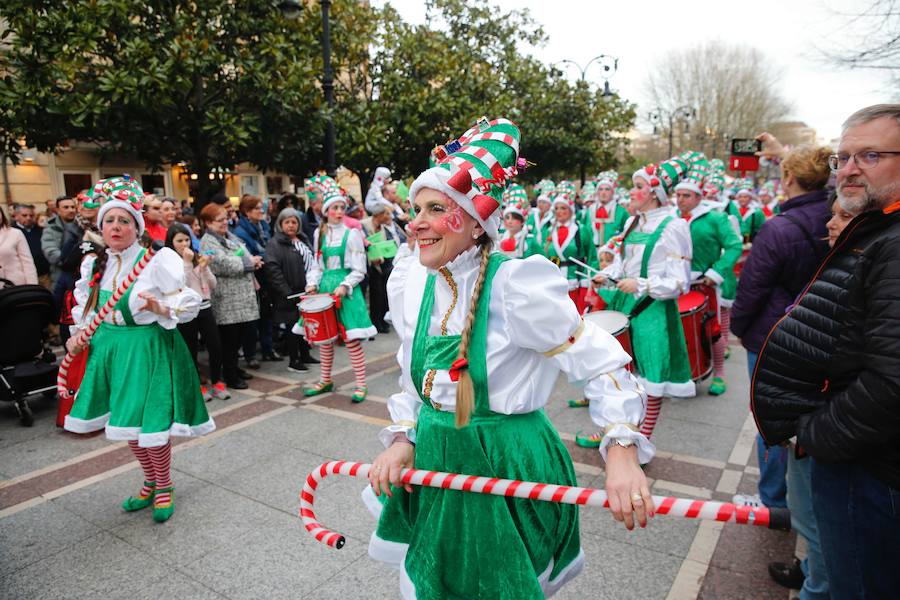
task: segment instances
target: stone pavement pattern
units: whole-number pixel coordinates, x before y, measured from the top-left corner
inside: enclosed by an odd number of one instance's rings
[[[381,448],[375,436],[388,418],[385,400],[396,388],[395,337],[389,333],[366,345],[371,399],[359,405],[351,404],[352,378],[345,350],[337,350],[337,393],[304,401],[301,386],[315,380],[316,370],[301,378],[284,370],[285,363],[266,363],[245,393],[208,404],[220,429],[212,435],[176,444],[173,463],[177,510],[169,523],[155,525],[147,511],[129,515],[119,508],[120,501],[137,490],[141,475],[125,444],[108,442],[102,435],[81,438],[55,428],[55,402],[34,400],[35,427],[20,428],[10,405],[0,405],[0,596],[7,599],[96,598],[298,599],[397,598],[397,574],[368,558],[366,548],[375,523],[360,501],[363,480],[330,476],[317,493],[317,513],[323,523],[347,535],[345,548],[333,551],[310,538],[297,515],[299,488],[308,471],[329,459],[369,461]],[[582,544],[587,558],[586,571],[556,597],[563,599],[694,598],[788,598],[788,593],[770,581],[764,569],[769,560],[788,560],[795,549],[795,535],[751,527],[657,517],[646,530],[627,531],[602,509],[581,509]],[[735,345],[727,365],[729,392],[719,399],[706,395],[708,383],[701,384],[701,396],[687,401],[666,401],[653,439],[661,453],[646,469],[654,494],[729,500],[734,492],[754,493],[756,481],[752,420],[748,420],[745,354]],[[565,400],[579,394],[562,376],[546,410],[572,453],[581,486],[602,487],[604,479],[599,453],[574,446],[574,433],[591,429],[586,411],[566,408]]]

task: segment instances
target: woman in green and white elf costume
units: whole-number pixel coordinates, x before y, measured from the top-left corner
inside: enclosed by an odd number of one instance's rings
[[[543,179],[534,188],[537,193],[536,202],[536,208],[528,211],[526,221],[525,228],[528,245],[526,256],[538,254],[543,254],[543,243],[549,233],[554,217],[552,209],[552,200],[555,189],[555,185],[551,180]]]
[[[579,227],[579,220],[575,215],[575,188],[573,182],[563,181],[557,187],[553,202],[553,208],[555,219],[544,241],[542,254],[558,265],[568,282],[569,294],[580,315],[586,310],[585,295],[590,284],[590,278],[582,275],[586,270],[571,259],[577,260],[595,269],[598,264],[597,250],[594,245],[590,229],[583,224]]]
[[[608,303],[608,308],[630,315],[631,336],[638,378],[648,395],[648,405],[641,432],[649,438],[656,424],[663,396],[693,397],[695,392],[677,300],[679,296],[690,290],[690,264],[692,252],[690,233],[685,222],[673,214],[667,194],[687,171],[687,164],[679,158],[673,158],[658,166],[650,165],[634,173],[630,207],[637,213],[627,223],[619,250],[612,264],[593,279],[597,285],[605,284],[607,277],[616,279],[617,290]],[[595,434],[589,438],[580,440],[581,445],[600,442],[600,434]]]
[[[583,221],[592,232],[593,240],[595,247],[600,248],[609,242],[609,240],[622,231],[629,215],[626,209],[618,204],[615,198],[615,180],[606,173],[602,173],[596,185],[594,195],[597,199],[596,203],[585,212]]]
[[[138,495],[126,499],[123,504],[125,511],[136,511],[153,505],[153,520],[165,522],[175,511],[170,469],[171,455],[170,436],[198,436],[212,431],[216,428],[206,409],[197,373],[189,351],[176,326],[197,317],[202,298],[185,284],[183,260],[171,249],[163,248],[154,256],[92,337],[84,376],[72,409],[64,424],[66,430],[82,434],[103,429],[110,440],[126,440],[142,467],[145,481]],[[99,180],[87,194],[92,201],[101,203],[97,219],[106,247],[104,252],[83,262],[74,294],[77,305],[71,310],[75,324],[66,347],[76,354],[86,348],[76,345],[76,335],[86,327],[146,252],[137,241],[145,228],[141,210],[144,196],[141,187],[129,176]]]
[[[325,218],[314,234],[314,246],[317,260],[308,277],[306,292],[312,293],[328,293],[340,298],[337,313],[341,334],[350,357],[356,381],[356,387],[351,397],[353,402],[362,402],[367,395],[365,357],[361,342],[378,333],[371,321],[363,294],[359,287],[367,272],[367,258],[361,231],[346,227],[343,220],[347,204],[345,197],[336,182],[328,177],[321,186],[323,197],[322,212]],[[304,392],[307,397],[319,395],[333,390],[332,370],[334,354],[334,342],[320,344],[320,377],[318,383]],[[297,326],[296,333],[302,333],[302,328]]]
[[[591,413],[597,425],[609,431],[601,452],[606,460],[607,486],[614,515],[632,529],[635,517],[642,526],[654,509],[639,462],[654,453],[654,448],[638,430],[645,402],[638,384],[624,367],[630,359],[611,335],[582,320],[567,295],[567,284],[556,266],[540,256],[515,261],[491,251],[498,234],[500,192],[508,179],[518,171],[519,129],[507,119],[481,120],[458,140],[459,148],[417,178],[410,190],[418,216],[411,225],[418,241],[418,253],[396,264],[388,285],[391,312],[400,340],[401,390],[388,400],[392,422],[379,436],[388,449],[374,459],[364,500],[380,518],[368,554],[399,569],[401,597],[433,600],[451,598],[527,600],[549,597],[583,569],[577,509],[569,505],[422,487],[414,491],[400,487],[400,470],[406,467],[570,485],[576,482],[570,456],[543,410],[560,371],[586,384],[586,393],[596,401]]]

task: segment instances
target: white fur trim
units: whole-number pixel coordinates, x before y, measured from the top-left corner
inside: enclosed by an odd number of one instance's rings
[[[554,562],[552,559],[546,570],[539,576],[538,580],[546,598],[549,598],[559,591],[562,587],[580,574],[583,570],[585,563],[585,555],[581,549],[575,559],[560,572],[554,580],[548,579],[554,567]]]
[[[383,509],[383,506],[374,493],[374,491],[371,485],[367,485],[362,491],[361,496],[363,503],[375,519],[380,519],[381,513]]]
[[[686,180],[677,184],[674,188],[676,192],[684,190],[693,192],[697,194],[702,197],[703,196],[703,192],[697,183],[691,180]]]
[[[374,531],[370,538],[368,553],[370,557],[386,564],[396,569],[400,568],[405,560],[409,545],[380,538]]]
[[[643,387],[649,396],[663,397],[691,398],[696,396],[696,386],[694,382],[690,381],[681,383],[667,382],[651,382],[642,377],[638,376],[636,378]]]
[[[713,281],[719,286],[724,282],[724,278],[717,272],[711,268],[706,271],[704,275]]]
[[[339,195],[335,195],[328,198],[322,205],[321,210],[324,215],[329,207],[339,202],[343,203],[347,205],[346,199]]]
[[[102,203],[97,215],[97,226],[102,232],[102,221],[105,213],[114,208],[122,209],[129,213],[134,219],[136,223],[138,231],[138,236],[143,234],[145,227],[144,219],[141,212],[137,210],[128,202],[117,200],[108,200]]]
[[[346,330],[346,340],[349,341],[360,339],[367,339],[376,335],[378,330],[373,326],[365,328],[361,328]]]
[[[661,182],[662,180],[658,175],[654,175],[661,183],[657,186],[651,186],[651,188],[656,194],[661,206],[665,206],[669,204],[669,199]],[[650,184],[651,177],[643,167],[632,175],[633,183],[636,178],[642,178],[649,186]]]
[[[483,220],[476,210],[473,201],[447,184],[452,173],[443,167],[432,167],[419,175],[410,187],[409,198],[411,203],[415,203],[415,197],[419,190],[426,188],[435,190],[447,195],[480,224],[490,238],[494,240],[499,239],[499,210],[494,211],[487,220]]]
[[[64,425],[64,429],[75,433],[89,433],[103,429],[106,425],[110,417],[110,412],[90,420],[84,420],[75,418],[70,415],[66,415]]]

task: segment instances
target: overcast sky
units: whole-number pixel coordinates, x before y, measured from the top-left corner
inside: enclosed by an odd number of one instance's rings
[[[755,46],[765,52],[785,73],[780,85],[783,96],[795,106],[792,118],[806,122],[826,141],[839,135],[841,122],[856,109],[875,103],[891,101],[884,72],[838,70],[816,60],[816,47],[828,47],[830,40],[840,40],[843,19],[832,10],[836,6],[848,11],[864,3],[854,0],[761,0],[742,2],[696,0],[689,2],[580,0],[486,0],[506,11],[527,7],[533,18],[542,25],[549,39],[546,45],[530,52],[548,64],[567,58],[583,64],[600,53],[619,57],[619,69],[610,85],[624,97],[640,103],[642,83],[653,61],[669,50],[686,47],[707,39],[716,39]],[[421,23],[424,19],[424,3],[420,0],[390,0],[408,22]],[[602,83],[600,67],[591,66],[587,77]],[[645,122],[646,106],[639,106],[640,122]],[[747,13],[742,6],[753,7]]]

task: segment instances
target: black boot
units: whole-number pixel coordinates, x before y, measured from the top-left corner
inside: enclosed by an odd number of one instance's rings
[[[789,564],[780,562],[770,562],[768,565],[768,571],[772,579],[780,585],[789,589],[801,590],[805,578],[798,558],[794,557],[793,561]]]
[[[301,338],[300,343],[300,359],[303,363],[310,364],[318,364],[321,362],[312,356],[310,352],[310,347],[308,343],[305,339]]]

